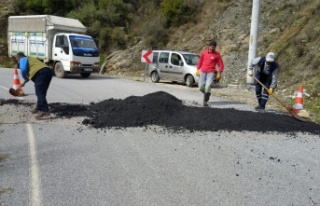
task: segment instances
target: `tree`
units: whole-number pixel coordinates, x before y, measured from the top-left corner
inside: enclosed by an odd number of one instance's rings
[[[194,16],[196,9],[196,7],[190,7],[188,2],[185,2],[185,0],[163,0],[162,4],[161,5],[163,13],[167,20],[167,27],[174,26],[179,26],[195,18]]]
[[[127,3],[125,3],[121,0],[99,0],[98,4],[99,10],[99,17],[102,22],[107,25],[111,27],[126,27],[130,19],[128,14],[133,10],[131,5]]]
[[[67,13],[76,8],[84,2],[88,1],[89,0],[83,1],[85,0],[78,1],[80,0],[63,0],[65,1],[57,0],[15,0],[16,7],[21,11],[29,10],[33,12],[33,13],[42,14],[50,14],[54,15],[65,16]]]

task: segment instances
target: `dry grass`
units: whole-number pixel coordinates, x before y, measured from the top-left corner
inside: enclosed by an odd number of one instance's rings
[[[213,35],[208,35],[207,31],[209,27],[213,24],[218,24],[221,17],[221,13],[232,3],[221,3],[217,2],[205,1],[201,6],[200,12],[198,17],[196,18],[196,22],[190,22],[185,24],[178,28],[171,28],[169,47],[176,48],[184,50],[188,50],[192,52],[197,52],[203,49],[207,46],[208,41],[214,39],[218,39],[219,32]],[[197,44],[200,39],[203,44]],[[217,30],[220,31],[220,26],[218,26]]]

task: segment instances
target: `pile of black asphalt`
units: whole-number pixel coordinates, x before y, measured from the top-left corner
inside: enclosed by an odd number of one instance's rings
[[[85,117],[81,124],[97,128],[115,128],[138,127],[156,125],[165,127],[172,130],[207,131],[245,131],[268,132],[291,133],[300,132],[314,134],[320,134],[320,125],[313,122],[305,121],[300,121],[289,115],[272,113],[263,113],[247,111],[242,111],[230,108],[220,108],[189,106],[184,105],[182,101],[178,99],[174,96],[165,92],[159,91],[160,92],[151,93],[144,96],[131,96],[124,99],[108,99],[95,103],[91,103],[87,105],[81,104],[55,103],[50,103],[50,110],[57,118],[62,118]],[[22,104],[17,100],[7,100],[4,104]]]

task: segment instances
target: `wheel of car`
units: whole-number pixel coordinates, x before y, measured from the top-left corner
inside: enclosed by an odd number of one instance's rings
[[[90,73],[80,73],[81,77],[83,78],[87,78],[92,74]]]
[[[192,87],[193,86],[195,81],[194,82],[194,78],[190,75],[187,75],[186,80],[185,82],[188,87]]]
[[[59,78],[63,78],[66,77],[66,72],[64,70],[63,65],[59,62],[55,64],[54,68],[54,72],[55,76]]]
[[[160,79],[158,72],[154,71],[151,73],[151,79],[153,83],[158,83]]]

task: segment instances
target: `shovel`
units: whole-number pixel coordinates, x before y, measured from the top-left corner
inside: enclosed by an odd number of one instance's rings
[[[294,114],[291,108],[290,108],[285,104],[278,98],[273,94],[271,95],[269,95],[275,98],[288,112],[290,115],[296,119],[300,120],[301,121],[307,121],[307,120],[303,118],[298,116],[299,115]],[[262,87],[268,91],[268,88],[263,84],[253,75],[254,76],[252,76],[254,80],[258,82]]]
[[[11,89],[10,87],[9,92],[12,96],[18,96],[21,94],[19,92],[12,88]]]
[[[25,96],[27,95],[23,94],[20,93],[16,90],[12,88],[11,89],[10,87],[9,92],[12,96],[18,97]]]

